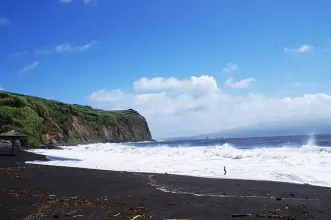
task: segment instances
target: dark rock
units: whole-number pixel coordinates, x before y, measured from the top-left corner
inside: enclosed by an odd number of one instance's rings
[[[232,217],[251,217],[251,214],[233,214]]]

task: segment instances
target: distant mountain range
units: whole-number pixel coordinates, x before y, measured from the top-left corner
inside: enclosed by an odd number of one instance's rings
[[[283,122],[262,123],[246,126],[220,131],[188,137],[177,137],[166,139],[169,140],[179,139],[181,140],[192,139],[215,138],[235,138],[258,137],[281,136],[303,135],[316,134],[331,134],[331,119],[324,119],[317,119],[301,121]]]

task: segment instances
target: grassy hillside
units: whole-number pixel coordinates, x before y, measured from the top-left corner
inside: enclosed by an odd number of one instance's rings
[[[5,92],[0,91],[0,133],[15,129],[28,135],[27,145],[32,146],[36,146],[42,144],[48,144],[52,142],[72,144],[95,141],[138,141],[152,139],[145,119],[136,110],[110,111],[106,111],[94,109],[89,106],[71,105],[56,101]]]

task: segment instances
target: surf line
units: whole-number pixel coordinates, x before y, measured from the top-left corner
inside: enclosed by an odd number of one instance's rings
[[[156,188],[156,189],[166,193],[180,194],[185,195],[191,195],[199,197],[209,196],[210,197],[232,198],[251,198],[270,199],[276,199],[280,197],[270,196],[250,195],[245,195],[247,196],[241,195],[231,195],[215,194],[211,194],[195,193],[182,191],[176,190],[172,190],[168,189],[168,187],[164,185],[160,185],[156,183],[156,181],[152,178],[155,176],[151,175],[148,175],[148,185],[149,185]],[[292,200],[299,201],[303,200],[308,201],[320,201],[320,199],[312,198],[297,198],[283,197],[280,199],[287,200]]]

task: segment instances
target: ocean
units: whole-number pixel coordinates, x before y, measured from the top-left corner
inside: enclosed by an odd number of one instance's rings
[[[310,135],[306,136],[274,137],[229,139],[211,139],[172,141],[156,141],[133,143],[108,143],[72,146],[65,146],[63,150],[50,150],[38,149],[29,151],[47,156],[50,161],[30,161],[26,163],[48,165],[119,171],[176,174],[210,178],[241,179],[275,181],[331,187],[331,176],[330,172],[331,162],[331,135]]]

